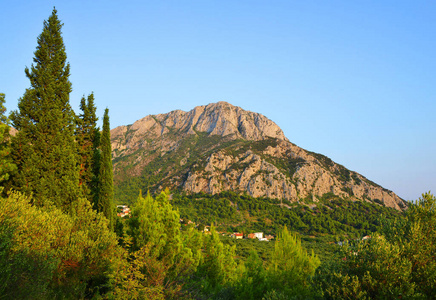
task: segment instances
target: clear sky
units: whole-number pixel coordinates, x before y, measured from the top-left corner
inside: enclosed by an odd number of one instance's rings
[[[277,123],[292,142],[303,148],[326,155],[342,165],[395,192],[406,200],[416,199],[425,191],[436,190],[436,1],[372,1],[368,0],[344,1],[239,0],[157,1],[44,1],[0,0],[1,13],[0,24],[0,92],[5,93],[7,110],[16,110],[18,100],[30,85],[23,68],[31,65],[37,37],[42,31],[43,21],[49,17],[54,5],[63,24],[63,35],[71,70],[72,93],[71,104],[77,112],[81,96],[94,92],[100,118],[105,107],[110,109],[111,127],[130,124],[149,114],[166,113],[176,109],[189,110],[196,106],[224,100],[247,110],[261,113]]]

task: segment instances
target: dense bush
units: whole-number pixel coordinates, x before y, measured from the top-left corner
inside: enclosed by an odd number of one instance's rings
[[[57,208],[43,209],[29,204],[30,199],[18,193],[13,193],[7,198],[1,198],[0,203],[2,208],[0,212],[0,233],[1,237],[0,256],[1,271],[0,276],[0,294],[7,298],[38,298],[42,299],[63,298],[82,298],[87,296],[106,292],[109,287],[109,275],[113,270],[112,261],[116,259],[119,252],[119,248],[115,234],[109,231],[107,227],[107,221],[104,216],[92,210],[90,204],[85,200],[80,199],[71,208],[71,214],[66,214]]]
[[[434,299],[436,295],[436,234],[435,230],[436,220],[436,199],[432,194],[426,193],[406,211],[404,218],[393,220],[384,219],[381,234],[377,234],[367,240],[347,243],[340,249],[338,259],[320,271],[317,278],[320,292],[327,299]]]

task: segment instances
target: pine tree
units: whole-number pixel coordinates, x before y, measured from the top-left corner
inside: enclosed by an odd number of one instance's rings
[[[16,167],[12,160],[11,153],[10,140],[9,129],[10,131],[9,124],[9,120],[5,114],[6,109],[4,105],[5,101],[5,94],[0,93],[0,195],[3,191],[5,182],[9,180],[11,173],[15,171]]]
[[[81,186],[84,193],[91,202],[93,202],[94,194],[95,190],[92,188],[94,175],[94,155],[100,143],[95,142],[96,138],[100,139],[100,135],[97,136],[98,128],[96,124],[98,120],[96,116],[96,108],[94,104],[94,94],[92,93],[86,98],[82,97],[80,104],[80,108],[82,112],[77,119],[77,127],[76,138],[80,160],[80,172],[79,185]]]
[[[144,279],[140,281],[140,285],[134,289],[140,289],[140,287],[157,288],[161,287],[166,299],[180,299],[181,278],[195,271],[201,259],[202,234],[194,232],[194,228],[185,235],[180,230],[180,215],[172,206],[169,201],[169,193],[161,192],[154,200],[148,192],[144,198],[141,193],[132,208],[132,215],[127,222],[129,228],[127,232],[132,238],[132,244],[131,249],[134,259],[131,263],[136,266],[143,266],[140,270],[142,274],[131,274],[130,276],[136,278],[144,275]]]
[[[291,297],[297,295],[306,296],[303,298],[310,298],[310,292],[309,283],[315,272],[321,263],[319,259],[312,250],[311,254],[308,254],[306,249],[301,245],[301,241],[296,234],[290,233],[285,225],[283,229],[278,235],[274,248],[274,252],[272,253],[271,264],[269,271],[269,280],[272,288]]]
[[[58,18],[56,8],[52,13],[48,20],[44,22],[43,30],[38,39],[38,43],[30,70],[26,67],[25,72],[30,81],[30,86],[19,100],[17,111],[13,111],[11,115],[12,124],[19,131],[13,140],[13,156],[18,168],[18,173],[13,180],[16,188],[27,194],[33,194],[33,203],[40,206],[54,205],[68,211],[71,202],[75,201],[80,193],[77,149],[74,136],[75,124],[75,115],[69,104],[69,95],[72,89],[69,79],[70,70],[61,33],[62,24]]]
[[[200,263],[197,274],[204,281],[208,283],[206,284],[202,283],[209,289],[207,292],[215,292],[220,289],[225,285],[234,281],[237,267],[236,263],[234,259],[235,255],[235,246],[226,245],[220,240],[219,235],[212,224],[210,228],[210,235],[204,237],[204,251],[203,253],[204,257],[202,262]]]
[[[103,120],[103,128],[101,138],[101,142],[100,146],[101,152],[101,163],[99,168],[98,189],[98,200],[96,204],[96,209],[104,214],[109,221],[109,225],[112,230],[114,229],[115,219],[115,213],[116,213],[113,201],[114,196],[113,183],[113,173],[111,151],[110,130],[109,117],[108,112],[110,111],[106,107]]]

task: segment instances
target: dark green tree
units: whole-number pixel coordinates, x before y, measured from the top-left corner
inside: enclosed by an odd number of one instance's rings
[[[99,179],[100,177],[101,155],[100,145],[101,143],[101,133],[99,129],[100,128],[96,128],[94,132],[93,148],[92,167],[92,175],[91,184],[90,188],[91,188],[92,202],[95,210],[97,209],[99,201],[99,197],[100,183]]]
[[[9,124],[9,120],[5,114],[6,109],[4,105],[5,101],[5,94],[0,93],[0,195],[3,191],[5,186],[5,182],[9,180],[11,173],[16,170],[16,165],[13,163],[11,155],[10,137],[9,132],[10,129]]]
[[[95,204],[95,208],[103,213],[109,221],[109,225],[112,230],[114,228],[116,212],[113,200],[114,196],[113,181],[113,172],[111,150],[110,132],[109,115],[108,116],[109,111],[106,107],[103,119],[103,128],[101,136],[101,142],[100,146],[101,154],[101,162],[99,167],[98,190],[98,199]]]
[[[16,188],[27,194],[33,194],[33,203],[39,206],[55,205],[67,212],[71,203],[76,200],[80,193],[79,182],[79,168],[77,150],[74,133],[75,129],[75,115],[69,104],[69,95],[72,89],[69,79],[70,69],[61,33],[62,23],[58,18],[56,8],[52,13],[48,20],[44,22],[43,30],[37,40],[38,44],[34,53],[33,63],[30,69],[26,67],[25,72],[30,81],[30,86],[19,100],[18,110],[12,112],[11,116],[12,124],[19,131],[13,140],[13,158],[18,168],[18,174],[13,178]]]
[[[99,143],[96,143],[96,139],[100,139],[100,135],[96,133],[100,130],[97,126],[96,108],[94,102],[94,94],[92,93],[86,98],[82,97],[80,104],[80,108],[82,112],[77,119],[76,138],[80,160],[80,172],[79,185],[81,186],[84,193],[92,203],[95,195],[95,189],[93,189],[93,183],[95,169],[94,164],[100,162],[94,160],[94,154],[98,151]]]

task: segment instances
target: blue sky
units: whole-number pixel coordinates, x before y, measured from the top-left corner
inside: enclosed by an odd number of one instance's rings
[[[165,113],[176,109],[189,110],[196,106],[224,100],[247,110],[261,113],[277,123],[293,143],[308,150],[324,154],[346,167],[359,173],[408,200],[416,199],[424,192],[431,190],[436,193],[436,39],[436,1],[255,1],[213,0],[183,1],[12,1],[0,0],[2,11],[0,22],[0,92],[6,93],[7,110],[16,109],[18,100],[30,85],[23,68],[31,65],[37,37],[42,31],[43,20],[48,19],[54,5],[64,25],[63,34],[71,70],[72,93],[71,104],[77,112],[80,97],[94,91],[100,117],[107,106],[110,110],[111,127],[130,124],[149,114]]]

